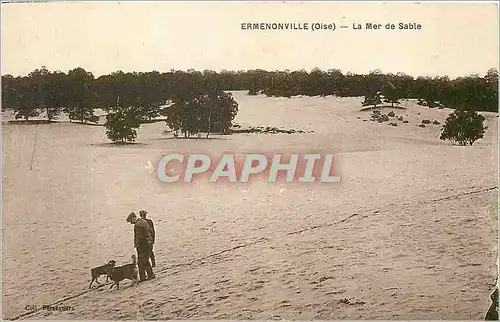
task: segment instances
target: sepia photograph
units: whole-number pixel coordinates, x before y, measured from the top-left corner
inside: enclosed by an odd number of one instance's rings
[[[498,180],[499,2],[473,2],[125,1],[3,1],[1,5],[2,265],[2,320],[303,320],[498,320],[499,257]]]

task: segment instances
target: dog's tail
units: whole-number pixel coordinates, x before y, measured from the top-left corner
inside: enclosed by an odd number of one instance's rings
[[[132,255],[131,258],[132,256],[132,264],[136,265],[137,264],[136,255]]]

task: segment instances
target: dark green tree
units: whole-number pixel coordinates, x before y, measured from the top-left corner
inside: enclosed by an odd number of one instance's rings
[[[440,137],[441,140],[449,140],[454,144],[458,144],[462,146],[469,144],[471,145],[480,138],[482,138],[487,128],[483,125],[485,118],[481,115],[471,108],[467,108],[459,107],[454,112],[449,115],[444,124],[442,130]]]
[[[210,95],[204,95],[200,101],[200,116],[198,120],[199,124],[198,128],[200,132],[207,133],[207,139],[210,133],[220,133],[227,134],[232,125],[232,122],[237,114],[238,110],[238,104],[234,99],[231,93],[227,93],[222,91],[219,91]]]
[[[47,81],[45,85],[45,89],[47,93],[46,97],[45,106],[45,112],[48,120],[50,121],[57,118],[61,112],[64,106],[68,103],[67,98],[67,94],[66,89],[67,83],[66,74],[58,71],[48,74],[47,77]]]
[[[484,79],[486,88],[484,96],[485,102],[485,106],[487,111],[498,112],[498,101],[499,103],[498,94],[498,78],[499,80],[498,70],[494,69],[489,69]]]
[[[16,92],[15,104],[13,106],[14,113],[15,119],[19,119],[24,118],[25,121],[28,121],[30,117],[36,117],[40,115],[40,111],[39,106],[37,99],[37,91],[36,87],[34,87],[30,77],[19,77],[18,80],[19,81],[16,87],[17,91]]]
[[[18,79],[13,77],[12,75],[8,74],[1,77],[2,89],[2,111],[9,109],[14,109],[18,103],[19,99],[19,92],[20,88],[18,88],[19,83]]]
[[[401,99],[403,95],[402,95],[400,90],[390,82],[387,82],[384,87],[382,93],[384,97],[384,102],[389,103],[390,103],[393,108],[395,104],[400,104],[400,99]]]
[[[167,116],[166,125],[175,133],[181,132],[186,138],[201,133],[206,133],[207,139],[210,133],[228,133],[232,125],[232,122],[238,111],[238,105],[231,93],[227,93],[221,90],[213,89],[206,92],[202,91],[196,92],[192,88],[192,91],[184,93],[184,95],[178,95],[173,104],[166,109],[165,115]]]
[[[87,72],[82,68],[77,68],[68,72],[67,76],[65,106],[63,110],[69,117],[70,121],[77,120],[81,123],[90,122],[96,123],[98,121],[98,117],[94,115],[94,107],[96,103],[96,92],[94,86],[94,77],[91,72]]]
[[[374,106],[375,108],[382,103],[381,94],[381,92],[375,92],[365,95],[365,98],[363,102],[362,101],[362,106]]]
[[[106,127],[106,134],[110,140],[116,143],[129,143],[134,142],[137,136],[137,129],[141,126],[142,117],[141,112],[134,107],[126,107],[118,106],[111,109],[106,116],[105,129]]]

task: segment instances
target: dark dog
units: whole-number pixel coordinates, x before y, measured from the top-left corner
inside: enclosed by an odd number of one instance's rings
[[[138,276],[138,271],[136,257],[135,255],[132,255],[132,263],[117,267],[108,267],[107,273],[110,278],[114,283],[110,287],[111,290],[115,284],[119,291],[119,282],[125,279],[129,279],[133,281],[137,284],[139,283]]]
[[[113,266],[117,263],[113,260],[112,260],[107,263],[107,264],[97,267],[91,269],[91,272],[92,280],[89,286],[89,290],[90,289],[94,281],[95,281],[99,284],[98,278],[102,275],[107,274],[108,271],[110,267],[115,267]],[[107,276],[106,279],[107,282],[109,280],[109,276]]]

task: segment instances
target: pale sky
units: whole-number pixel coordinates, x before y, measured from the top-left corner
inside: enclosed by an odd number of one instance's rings
[[[50,70],[66,71],[78,67],[82,67],[98,76],[116,71],[161,71],[194,69],[233,70],[264,69],[268,70],[327,69],[339,69],[343,72],[365,73],[378,68],[383,72],[403,72],[415,76],[448,75],[453,78],[474,73],[484,75],[489,68],[498,68],[499,52],[499,30],[497,5],[489,3],[420,3],[296,3],[192,2],[187,3],[173,2],[91,2],[61,3],[2,4],[2,51],[1,74],[24,75],[44,65]],[[243,22],[281,22],[310,23],[314,22],[337,23],[336,31],[240,30]],[[353,30],[353,23],[364,25],[368,22],[379,23],[383,26],[387,23],[412,22],[420,23],[424,28],[419,31],[387,30]],[[349,29],[338,29],[338,25],[348,25]]]

